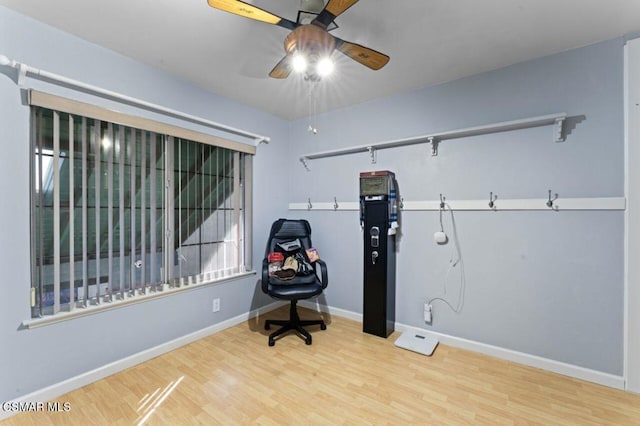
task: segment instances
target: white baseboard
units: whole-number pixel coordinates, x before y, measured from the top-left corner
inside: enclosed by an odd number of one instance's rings
[[[55,384],[15,399],[8,402],[44,402],[53,400],[65,394],[136,365],[181,347],[239,324],[277,308],[284,304],[277,301],[270,304],[213,325],[127,357]],[[18,412],[0,410],[0,420],[10,417]]]
[[[403,332],[407,331],[424,335],[438,339],[443,344],[483,354],[552,372],[622,390],[626,389],[624,377],[610,374],[545,358],[525,353],[486,344],[403,324],[396,322],[395,327],[396,331]],[[301,301],[299,305],[308,308],[357,321],[362,322],[362,314],[337,308],[322,305],[317,302]]]
[[[239,324],[257,316],[283,306],[284,302],[274,302],[261,308],[237,316],[165,343],[55,384],[15,399],[9,402],[42,402],[54,400],[67,393],[193,342]],[[575,378],[622,390],[626,389],[623,377],[597,371],[528,354],[481,343],[402,324],[396,322],[396,330],[401,332],[408,331],[427,335],[438,339],[441,343],[545,370]],[[299,301],[300,306],[360,322],[362,322],[362,314],[351,311],[319,304],[317,301]],[[0,420],[10,417],[17,412],[4,411],[0,410]]]
[[[355,321],[362,322],[363,318],[362,314],[357,313],[355,312],[320,304],[317,300],[309,301],[311,300],[302,300],[298,302],[299,306],[318,311],[327,313],[332,315],[334,314],[341,317]]]

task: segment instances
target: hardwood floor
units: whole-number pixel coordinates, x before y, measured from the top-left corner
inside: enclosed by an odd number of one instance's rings
[[[360,323],[338,317],[325,316],[328,326],[326,332],[312,327],[313,344],[307,347],[299,337],[287,335],[270,348],[267,344],[267,332],[262,329],[264,318],[252,320],[201,340],[60,397],[57,401],[70,403],[71,411],[64,413],[23,413],[6,420],[2,425],[95,424],[225,424],[259,424],[270,425],[293,424],[455,424],[640,425],[640,396],[442,345],[429,357],[396,348],[393,343],[398,333],[384,339],[362,333]],[[270,318],[287,318],[287,308],[282,308],[265,315]],[[301,308],[301,318],[315,318],[319,315]]]

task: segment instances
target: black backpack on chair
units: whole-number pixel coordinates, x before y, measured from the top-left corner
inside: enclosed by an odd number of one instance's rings
[[[321,258],[311,264],[305,250],[312,248],[311,237],[311,228],[308,221],[302,220],[279,219],[273,223],[267,243],[266,251],[262,266],[262,280],[261,284],[263,292],[276,299],[290,301],[290,311],[289,320],[266,320],[264,329],[270,329],[271,324],[283,326],[269,336],[269,345],[274,346],[275,338],[290,330],[294,330],[305,338],[305,344],[312,344],[312,337],[302,326],[319,325],[322,330],[326,329],[326,325],[323,320],[301,321],[297,312],[297,304],[298,300],[311,298],[321,294],[328,283],[326,263]],[[269,275],[268,266],[268,254],[277,251],[282,252],[285,257],[285,264],[290,257],[297,263],[294,275],[283,280],[276,275]]]

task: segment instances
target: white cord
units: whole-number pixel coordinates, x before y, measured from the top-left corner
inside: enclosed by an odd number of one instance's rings
[[[431,304],[433,301],[440,300],[450,307],[453,312],[460,313],[464,304],[464,292],[466,284],[466,280],[463,256],[460,247],[455,220],[454,214],[449,204],[445,203],[444,208],[440,209],[440,219],[441,231],[444,233],[442,215],[444,211],[447,207],[450,213],[453,232],[453,238],[455,254],[457,255],[457,259],[454,262],[453,257],[450,260],[450,264],[444,279],[443,292],[442,296],[437,296],[427,300],[427,304]],[[458,300],[456,307],[453,306],[449,301],[445,299],[447,292],[448,278],[451,270],[459,265],[460,269],[460,282]]]

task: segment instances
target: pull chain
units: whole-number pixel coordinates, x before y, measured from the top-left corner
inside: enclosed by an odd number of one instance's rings
[[[316,87],[317,83],[313,81],[309,81],[309,94],[308,98],[309,104],[309,122],[308,131],[316,135],[318,131],[317,126],[317,100]]]

